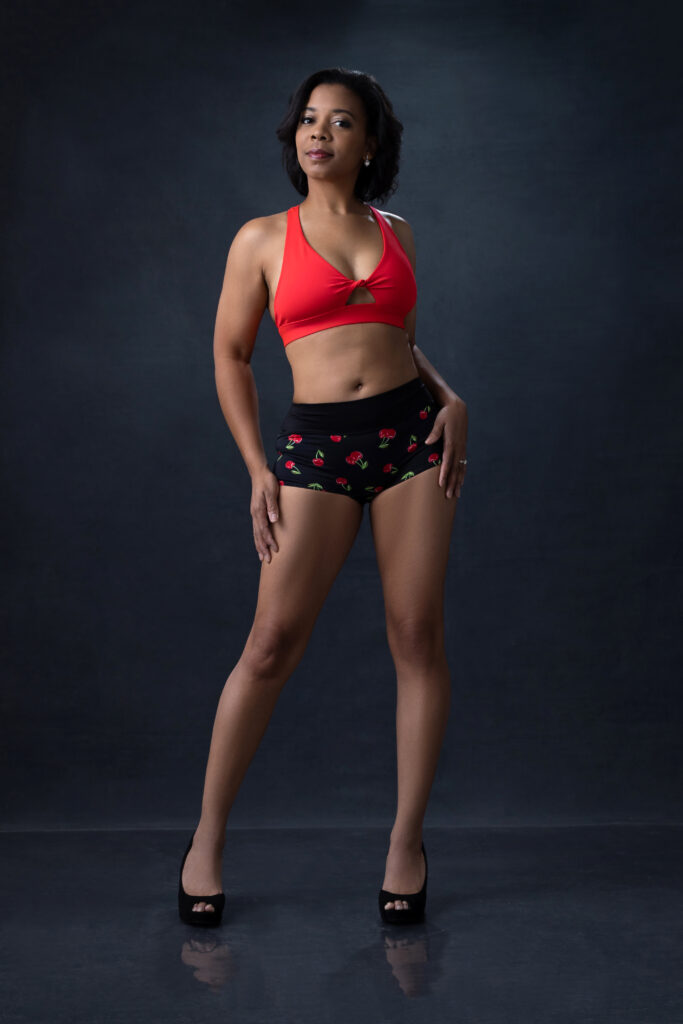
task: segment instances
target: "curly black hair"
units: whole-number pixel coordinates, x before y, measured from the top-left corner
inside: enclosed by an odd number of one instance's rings
[[[308,179],[299,162],[296,151],[295,138],[300,116],[313,89],[320,83],[340,83],[356,93],[364,105],[367,124],[367,134],[377,137],[377,150],[369,166],[361,166],[354,188],[354,193],[359,200],[383,202],[395,192],[398,186],[398,173],[403,125],[395,115],[389,98],[371,74],[342,67],[320,69],[306,78],[289,98],[289,108],[275,132],[283,147],[283,165],[295,189],[303,196],[308,195]]]

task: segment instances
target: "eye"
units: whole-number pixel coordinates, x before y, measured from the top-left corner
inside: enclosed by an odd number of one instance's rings
[[[338,124],[343,127],[351,127],[350,121],[340,118],[336,118],[333,123]],[[303,115],[300,119],[300,124],[306,124],[314,119],[309,115]]]

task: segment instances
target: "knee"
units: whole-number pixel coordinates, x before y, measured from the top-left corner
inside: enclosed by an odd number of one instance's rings
[[[302,655],[306,641],[303,629],[298,625],[279,620],[270,620],[266,622],[255,622],[246,643],[242,658],[252,677],[257,680],[269,681],[278,679],[289,674]]]
[[[387,635],[390,648],[394,658],[403,662],[419,665],[431,665],[442,656],[444,646],[443,619],[440,613],[435,611],[418,615],[414,613],[401,616],[392,616],[387,618]]]

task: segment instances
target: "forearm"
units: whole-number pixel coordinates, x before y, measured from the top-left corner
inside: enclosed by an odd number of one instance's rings
[[[459,398],[457,394],[453,391],[420,349],[416,343],[412,349],[413,357],[417,367],[419,375],[424,381],[441,407]]]
[[[242,360],[225,357],[215,360],[215,379],[220,406],[231,433],[243,458],[250,476],[268,464],[259,424],[258,399],[254,376],[250,364]]]

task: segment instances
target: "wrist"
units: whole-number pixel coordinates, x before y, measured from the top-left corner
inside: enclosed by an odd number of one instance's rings
[[[451,390],[449,388],[447,392],[439,401],[442,406],[452,406],[461,404],[464,404],[462,399],[455,393]]]
[[[247,467],[250,477],[253,479],[257,478],[264,469],[269,469],[268,462],[264,459],[256,463],[251,464]]]

